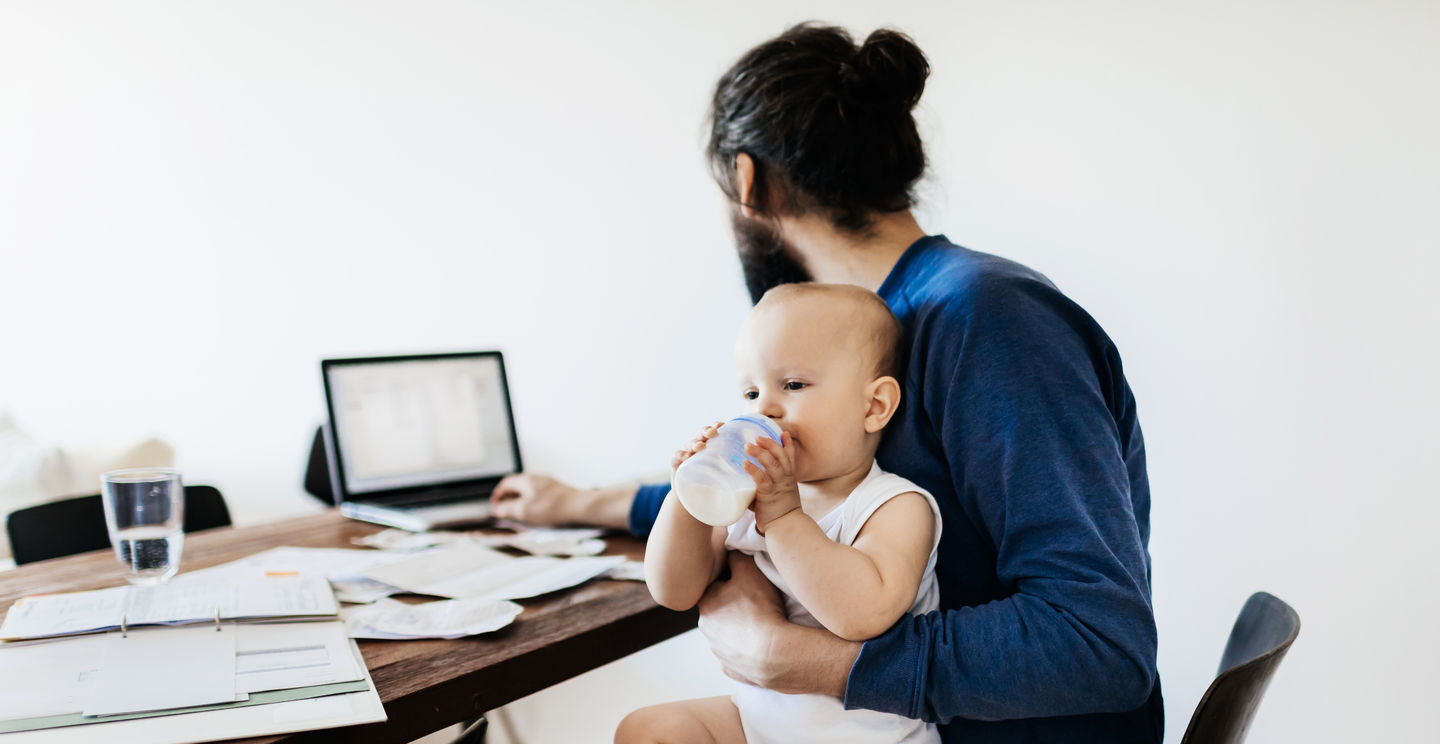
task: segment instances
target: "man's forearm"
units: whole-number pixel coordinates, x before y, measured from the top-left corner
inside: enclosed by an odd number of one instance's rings
[[[614,486],[587,490],[575,501],[573,514],[569,515],[568,521],[580,524],[588,524],[617,529],[628,529],[631,508],[639,487],[639,483],[629,482]]]
[[[772,675],[769,679],[756,681],[763,687],[789,694],[823,694],[843,699],[851,670],[864,643],[845,640],[822,628],[814,628],[787,623],[772,633],[770,644],[770,654]]]

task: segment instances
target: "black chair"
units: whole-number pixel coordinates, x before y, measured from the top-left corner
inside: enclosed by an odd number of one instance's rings
[[[96,494],[47,503],[15,511],[8,516],[6,525],[14,559],[17,565],[110,547],[100,494]],[[231,518],[221,493],[210,485],[185,486],[185,508],[183,529],[186,533],[231,525]]]
[[[1298,635],[1300,624],[1298,613],[1283,601],[1265,592],[1258,592],[1251,596],[1242,609],[1232,630],[1216,677],[1199,702],[1182,739],[1182,744],[1239,744],[1244,741],[1256,710],[1276,669]]]
[[[313,440],[304,477],[304,489],[313,496],[329,506],[335,505],[331,482],[327,450],[325,445],[322,427],[317,427]]]

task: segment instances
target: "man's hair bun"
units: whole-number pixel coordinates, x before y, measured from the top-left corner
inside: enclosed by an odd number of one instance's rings
[[[754,161],[756,174],[748,207],[781,214],[819,212],[843,229],[865,231],[875,215],[909,209],[914,202],[913,187],[926,169],[923,147],[911,112],[921,97],[930,67],[924,55],[908,36],[887,28],[872,32],[860,46],[844,28],[804,22],[749,50],[718,81],[712,101],[708,153],[717,183],[733,201],[740,201],[735,182],[736,156],[746,154]]]
[[[902,107],[907,112],[914,108],[922,96],[930,70],[927,58],[910,38],[901,32],[889,29],[880,29],[871,33],[859,49],[852,67],[854,74],[846,81],[860,88],[871,100],[892,102]]]

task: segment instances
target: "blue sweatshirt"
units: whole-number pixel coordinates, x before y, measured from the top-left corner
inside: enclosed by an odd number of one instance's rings
[[[1163,710],[1156,664],[1157,636],[1151,601],[1148,546],[1150,502],[1143,441],[1133,398],[1115,346],[1096,322],[1041,274],[1014,262],[959,247],[936,235],[910,246],[878,290],[906,329],[907,361],[901,407],[887,428],[877,458],[882,468],[910,479],[936,496],[944,524],[937,566],[941,611],[902,619],[885,634],[866,642],[850,673],[844,704],[938,722],[945,742],[1161,742]],[[637,535],[648,535],[669,486],[642,486],[631,510],[631,528]]]

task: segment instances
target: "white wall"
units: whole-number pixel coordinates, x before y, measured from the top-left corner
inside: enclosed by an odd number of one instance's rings
[[[506,351],[527,464],[588,485],[655,470],[693,426],[735,409],[729,382],[730,337],[747,307],[717,193],[700,156],[707,91],[738,53],[794,21],[820,16],[862,32],[889,23],[912,33],[935,68],[920,111],[933,163],[924,191],[923,223],[962,244],[1020,259],[1045,272],[1098,318],[1121,347],[1148,437],[1154,500],[1152,548],[1170,741],[1177,741],[1216,664],[1234,614],[1251,590],[1266,589],[1296,605],[1306,625],[1259,713],[1252,742],[1429,739],[1428,704],[1436,692],[1437,547],[1437,306],[1431,291],[1440,243],[1440,8],[1429,2],[959,3],[505,4],[446,2],[3,2],[0,16],[0,405],[41,436],[62,441],[155,433],[174,441],[187,477],[221,486],[241,523],[308,509],[298,486],[310,433],[320,417],[317,360],[328,355],[499,347]],[[715,673],[697,643],[687,664]],[[608,740],[608,722],[590,722],[593,740]],[[622,674],[669,674],[640,663]]]

